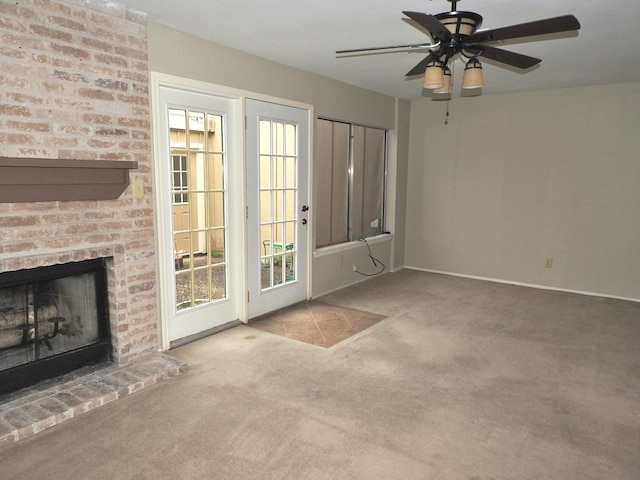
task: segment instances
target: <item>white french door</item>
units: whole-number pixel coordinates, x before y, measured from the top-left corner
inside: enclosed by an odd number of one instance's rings
[[[243,234],[237,219],[242,217],[242,200],[241,101],[164,86],[159,86],[155,118],[159,152],[156,159],[159,250],[160,291],[165,347],[167,341],[175,343],[206,333],[238,319],[242,304],[242,266],[244,262]]]
[[[248,316],[252,318],[308,298],[308,274],[309,252],[308,242],[309,220],[308,186],[309,142],[309,110],[255,100],[246,99],[247,214]]]

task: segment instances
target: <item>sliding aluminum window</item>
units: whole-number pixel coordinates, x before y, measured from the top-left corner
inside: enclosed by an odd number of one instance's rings
[[[318,119],[316,135],[316,153],[314,161],[314,186],[316,194],[315,220],[316,228],[316,247],[320,247],[342,243],[378,234],[384,232],[384,212],[386,157],[386,130],[323,119]]]

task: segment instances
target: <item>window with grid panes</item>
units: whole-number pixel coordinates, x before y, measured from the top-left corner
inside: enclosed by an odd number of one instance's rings
[[[186,155],[172,155],[172,163],[173,193],[173,204],[184,204],[188,203],[188,178],[187,159]]]

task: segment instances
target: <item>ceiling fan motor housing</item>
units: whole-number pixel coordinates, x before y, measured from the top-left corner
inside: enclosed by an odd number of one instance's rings
[[[452,11],[433,15],[453,34],[467,36],[472,34],[481,26],[483,18],[482,16],[473,12],[457,11]]]
[[[456,11],[452,11],[433,15],[452,35],[450,41],[445,45],[442,54],[446,54],[449,59],[463,50],[463,39],[474,33],[481,25],[483,20],[482,16],[474,12]]]

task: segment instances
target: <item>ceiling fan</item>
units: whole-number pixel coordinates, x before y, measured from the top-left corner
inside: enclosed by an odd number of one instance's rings
[[[455,57],[460,55],[468,59],[463,76],[462,88],[468,90],[480,90],[483,85],[482,66],[478,57],[482,57],[521,69],[528,69],[540,63],[541,59],[499,48],[487,44],[507,40],[580,30],[580,23],[574,15],[566,15],[504,27],[478,31],[484,17],[474,12],[456,11],[458,0],[448,0],[451,4],[451,11],[434,15],[419,12],[403,11],[403,13],[421,27],[427,30],[435,43],[427,43],[345,50],[336,51],[336,55],[357,55],[407,51],[429,51],[428,55],[409,71],[406,76],[424,75],[423,87],[432,90],[434,94],[448,96],[452,91],[452,74],[448,64]]]

